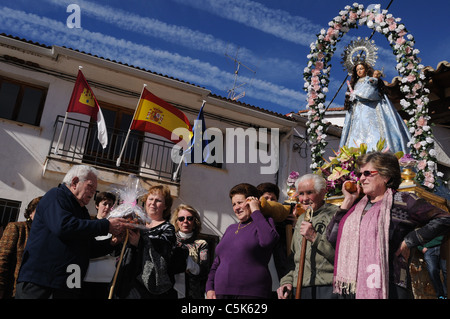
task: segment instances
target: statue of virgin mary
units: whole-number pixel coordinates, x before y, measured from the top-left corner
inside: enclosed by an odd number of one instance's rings
[[[403,151],[405,154],[409,152],[408,142],[412,139],[404,121],[402,119],[392,103],[384,92],[384,83],[381,78],[381,72],[372,70],[376,60],[376,48],[374,44],[368,40],[358,38],[349,45],[345,50],[343,56],[343,63],[351,76],[351,80],[348,83],[348,88],[345,105],[347,111],[340,142],[340,146],[358,147],[364,142],[367,146],[367,151],[377,150],[377,143],[381,140],[385,140],[385,145],[389,151],[394,152]]]

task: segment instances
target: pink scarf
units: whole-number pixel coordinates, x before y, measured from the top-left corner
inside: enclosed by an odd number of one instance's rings
[[[340,223],[337,242],[334,277],[334,292],[341,294],[355,294],[356,299],[388,299],[388,291],[389,269],[388,262],[390,213],[392,202],[393,194],[390,188],[385,193],[383,199],[375,204],[363,215],[364,210],[369,200],[367,196],[363,197],[343,218]]]

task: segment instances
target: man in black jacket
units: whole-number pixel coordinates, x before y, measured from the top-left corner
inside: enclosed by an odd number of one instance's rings
[[[52,189],[45,194],[38,205],[23,257],[21,268],[19,274],[16,295],[16,299],[61,298],[79,298],[82,280],[86,273],[90,259],[111,253],[113,247],[111,239],[96,242],[95,237],[109,234],[118,235],[131,225],[121,218],[115,218],[91,220],[86,206],[94,195],[97,187],[97,172],[94,168],[84,165],[76,165],[71,168],[64,178],[62,184]]]

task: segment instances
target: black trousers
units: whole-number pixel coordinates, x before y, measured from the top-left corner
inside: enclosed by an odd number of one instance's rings
[[[56,289],[42,286],[29,282],[19,282],[16,286],[16,290],[15,299],[77,299],[81,298],[81,289],[76,288],[69,290]]]

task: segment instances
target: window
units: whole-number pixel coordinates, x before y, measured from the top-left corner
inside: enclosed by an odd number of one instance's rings
[[[4,199],[0,199],[0,224],[5,227],[9,222],[13,222],[17,221],[20,209],[21,203],[22,202]]]
[[[13,80],[5,78],[0,76],[0,118],[2,118],[24,123],[32,125],[39,126],[47,92],[46,88],[41,87]]]
[[[115,164],[125,140],[130,125],[135,111],[110,104],[99,102],[108,130],[108,146],[104,151],[97,139],[97,123],[91,119],[90,128],[88,135],[87,145],[84,156],[84,162],[113,168],[117,168]],[[122,159],[121,167],[132,172],[138,172],[140,165],[140,157],[144,133],[139,131],[132,131],[130,133]]]

